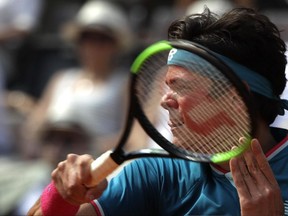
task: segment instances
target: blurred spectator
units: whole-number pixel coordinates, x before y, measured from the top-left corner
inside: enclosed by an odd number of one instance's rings
[[[32,33],[37,25],[37,22],[41,13],[42,5],[42,0],[23,0],[19,1],[15,0],[1,0],[0,3],[0,78],[0,90],[2,93],[0,96],[0,120],[1,118],[0,127],[0,154],[11,154],[14,149],[14,141],[12,138],[10,131],[10,120],[7,116],[6,103],[4,91],[7,81],[13,72],[15,62],[14,61],[14,57],[22,43],[27,37],[28,35]]]
[[[87,2],[81,7],[74,20],[66,25],[63,32],[66,40],[74,46],[78,55],[80,66],[66,69],[59,71],[53,75],[46,88],[43,95],[33,109],[23,127],[23,153],[27,156],[41,159],[53,167],[60,161],[65,159],[68,153],[81,154],[91,152],[96,156],[114,146],[122,131],[122,127],[125,121],[128,85],[129,69],[125,63],[122,68],[122,60],[129,51],[133,39],[126,16],[118,6],[109,2],[92,0]],[[26,214],[28,209],[42,190],[49,178],[45,178],[31,186],[27,193],[21,197],[19,204],[15,210],[15,214]],[[51,170],[46,168],[48,174]]]
[[[80,67],[74,68],[69,68],[57,73],[53,76],[46,89],[43,96],[29,117],[27,122],[24,126],[24,134],[25,142],[24,149],[28,156],[38,154],[41,143],[46,142],[45,137],[52,138],[51,134],[60,124],[62,132],[65,124],[65,130],[75,130],[74,126],[81,127],[91,142],[92,151],[97,154],[110,147],[105,145],[118,136],[125,118],[125,108],[127,85],[129,72],[129,68],[121,68],[119,62],[131,44],[132,38],[128,22],[125,15],[120,8],[113,4],[105,1],[89,1],[83,5],[73,22],[66,26],[64,36],[77,47],[75,47],[79,57]],[[59,138],[60,131],[58,129],[57,136]]]
[[[42,11],[37,27],[33,33],[29,35],[21,45],[15,56],[16,63],[14,68],[14,72],[7,82],[7,89],[24,93],[36,100],[40,98],[49,78],[58,70],[76,64],[76,59],[74,53],[67,47],[67,43],[64,43],[60,33],[62,26],[73,18],[81,6],[81,0],[74,0],[70,1],[66,0],[44,0],[44,3]]]

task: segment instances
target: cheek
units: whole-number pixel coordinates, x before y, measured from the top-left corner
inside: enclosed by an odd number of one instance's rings
[[[186,119],[190,117],[186,114],[190,111],[200,103],[201,102],[194,99],[191,97],[187,97],[185,98],[180,99],[178,103],[179,103],[179,111],[185,122],[189,121],[189,119]]]
[[[199,97],[199,95],[195,96],[195,95],[193,96],[182,98],[178,101],[179,105],[179,112],[180,112],[185,124],[188,125],[189,125],[192,119],[191,114],[191,110],[197,117],[197,114],[196,114],[201,106],[205,106],[210,103],[210,101],[208,97]],[[190,112],[190,116],[189,114]]]
[[[183,112],[188,112],[192,109],[199,105],[203,100],[196,97],[189,96],[191,97],[183,97],[178,101],[180,109]]]

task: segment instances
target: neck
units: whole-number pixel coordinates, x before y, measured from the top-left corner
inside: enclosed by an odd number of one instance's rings
[[[83,74],[87,77],[89,77],[89,79],[94,80],[106,80],[110,75],[112,71],[112,69],[107,67],[101,67],[103,68],[96,67],[98,68],[94,67],[86,67],[84,68],[83,69]]]

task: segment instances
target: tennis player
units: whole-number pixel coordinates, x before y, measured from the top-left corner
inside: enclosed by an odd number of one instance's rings
[[[177,159],[149,158],[135,160],[129,164],[115,177],[107,184],[106,180],[92,188],[85,187],[91,179],[89,169],[93,158],[89,155],[68,155],[66,161],[61,162],[52,174],[53,183],[47,186],[41,197],[30,210],[29,215],[173,215],[288,215],[287,207],[288,201],[288,137],[283,135],[274,136],[270,131],[269,125],[273,122],[277,115],[284,113],[285,103],[279,98],[286,85],[285,72],[286,59],[285,52],[285,44],[280,38],[278,29],[266,16],[262,15],[251,9],[240,8],[234,9],[218,18],[206,8],[202,14],[193,15],[185,17],[172,23],[169,29],[169,38],[189,40],[200,44],[211,50],[232,60],[257,73],[269,85],[250,86],[251,80],[255,78],[251,74],[243,80],[249,90],[257,108],[257,125],[255,137],[251,142],[251,146],[243,155],[222,164],[199,163]],[[163,99],[162,104],[166,109],[185,110],[181,105],[179,97],[170,97],[166,95]],[[176,75],[170,73],[166,78],[166,83]],[[181,99],[188,99],[190,95],[183,95]],[[181,62],[181,58],[177,59]]]

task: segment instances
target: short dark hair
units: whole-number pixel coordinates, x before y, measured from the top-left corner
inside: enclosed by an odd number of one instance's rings
[[[265,77],[271,82],[273,92],[278,98],[283,91],[286,85],[285,68],[287,61],[285,54],[286,50],[285,42],[280,37],[280,32],[275,24],[272,23],[267,16],[259,13],[255,10],[250,8],[235,8],[224,14],[220,17],[213,13],[206,7],[202,14],[194,14],[175,21],[169,26],[168,35],[168,39],[185,39],[200,44],[213,51],[228,57],[241,64],[251,69]],[[257,107],[262,117],[268,124],[272,123],[281,109],[279,101],[270,99],[253,92]]]

